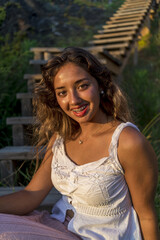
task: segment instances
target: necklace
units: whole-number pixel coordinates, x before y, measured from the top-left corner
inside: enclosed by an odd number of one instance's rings
[[[83,144],[83,142],[80,138],[79,143],[79,144]]]
[[[106,129],[106,125],[104,124],[103,126],[98,128],[95,132],[93,132],[92,136],[96,134],[100,131],[102,131],[105,127]],[[90,136],[90,134],[86,139],[82,140],[81,137],[78,141],[78,142],[81,146],[85,141],[87,141]]]

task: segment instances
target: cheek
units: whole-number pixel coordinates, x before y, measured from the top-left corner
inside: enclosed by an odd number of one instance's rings
[[[57,101],[59,105],[62,109],[64,109],[67,103],[66,99],[61,98],[57,98]]]

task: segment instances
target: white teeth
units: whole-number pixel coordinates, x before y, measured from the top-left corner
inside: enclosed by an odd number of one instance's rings
[[[84,106],[78,109],[74,109],[73,111],[75,112],[79,112],[86,108],[86,106]]]

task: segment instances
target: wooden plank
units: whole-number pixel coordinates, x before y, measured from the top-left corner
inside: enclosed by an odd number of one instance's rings
[[[137,32],[135,31],[126,31],[128,32],[123,32],[113,33],[109,34],[111,33],[107,34],[98,34],[93,36],[94,38],[99,39],[112,37],[116,37],[119,36],[117,37],[122,36],[131,36],[135,34]]]
[[[95,40],[88,43],[97,44],[109,43],[112,42],[110,43],[117,42],[123,42],[132,40],[132,39],[131,35],[130,37],[120,38],[115,38],[107,39]]]
[[[122,50],[116,51],[109,51],[110,54],[114,56],[118,56],[125,55],[125,50],[123,48]]]
[[[25,144],[24,141],[24,129],[22,125],[23,124],[15,124],[17,125],[13,125],[12,128],[12,135],[13,145],[16,146],[23,146]]]
[[[117,10],[130,9],[135,8],[133,9],[143,8],[144,10],[144,8],[149,6],[151,4],[149,3],[142,3],[144,4],[134,5],[126,5],[128,4],[124,5]]]
[[[14,171],[13,165],[12,161],[8,160],[1,160],[0,163],[0,180],[1,184],[8,185],[13,185],[14,183],[13,171]]]
[[[125,2],[119,9],[127,8],[131,8],[135,7],[136,8],[145,6],[143,7],[148,6],[151,4],[151,0],[147,2],[146,1],[144,2],[139,2],[135,3],[137,2],[133,3],[135,2],[129,3]]]
[[[17,99],[32,99],[34,94],[32,93],[26,92],[28,93],[17,93],[16,96]]]
[[[115,19],[108,21],[106,21],[106,24],[113,24],[127,22],[127,23],[130,22],[139,21],[143,19],[143,16],[138,17],[136,16],[137,17],[126,19]]]
[[[10,117],[6,119],[7,126],[8,125],[23,124],[24,125],[33,124],[34,122],[34,118],[32,117]]]
[[[98,31],[100,33],[107,33],[116,32],[120,32],[128,30],[137,30],[138,28],[138,26],[131,26],[129,27],[120,28],[112,29],[106,29]]]
[[[143,10],[147,8],[148,7],[150,6],[140,6],[142,7],[138,7],[134,8],[136,7],[129,8],[125,7],[127,8],[123,8],[116,12],[123,12],[134,11],[132,12],[136,11]]]
[[[130,1],[126,0],[124,4],[127,4],[125,3],[130,4],[143,3],[147,3],[151,1],[152,0],[146,0],[148,1],[142,0],[132,0]]]
[[[10,146],[0,149],[0,160],[31,160],[36,159],[36,148],[32,146]],[[44,155],[44,151],[40,154],[40,158],[42,158]]]
[[[133,17],[144,17],[146,14],[146,12],[139,14],[122,15],[114,16],[109,19],[114,20],[118,21],[116,20],[120,19],[126,19],[127,20]]]
[[[55,48],[51,47],[34,47],[36,48],[31,48],[30,51],[33,52],[46,52],[50,53],[48,52],[55,53],[59,53],[63,51],[64,49],[65,48],[61,48],[53,47]]]
[[[140,12],[145,10],[143,9],[148,10],[149,6],[148,7],[144,7],[137,9],[123,9],[119,11],[117,11],[117,13],[121,13],[125,14],[128,13],[132,13],[132,14],[136,12]]]
[[[106,29],[120,27],[125,26],[129,26],[138,25],[142,22],[141,21],[138,21],[134,22],[123,23],[115,24],[117,23],[114,24],[104,25],[103,28]]]
[[[114,14],[114,16],[124,16],[122,17],[133,14],[136,15],[134,14],[140,15],[141,13],[145,13],[148,11],[146,10],[141,10],[139,11],[135,12],[137,11],[133,12],[128,12],[124,13],[122,12]]]
[[[121,48],[128,47],[129,43],[127,41],[126,43],[118,44],[105,45],[105,48],[103,45],[104,49],[117,49]]]
[[[29,79],[40,80],[42,78],[42,74],[25,74],[24,77],[24,79],[28,80]]]
[[[29,64],[34,65],[43,65],[47,63],[47,60],[44,60],[40,59],[38,60],[31,60],[30,59]]]

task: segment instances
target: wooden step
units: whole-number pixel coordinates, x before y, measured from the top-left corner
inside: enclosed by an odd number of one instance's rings
[[[131,27],[127,27],[112,29],[106,29],[98,31],[100,33],[107,33],[116,32],[120,32],[130,30],[128,31],[133,30],[137,30],[138,28],[138,26],[129,26]]]
[[[42,77],[42,74],[40,73],[36,74],[26,74],[24,75],[24,79],[28,81],[27,82],[28,92],[32,93],[33,92],[35,83],[40,81]]]
[[[61,194],[53,187],[52,189],[40,205],[41,206],[52,206],[61,198]],[[0,196],[6,195],[9,194],[20,191],[24,189],[24,187],[15,186],[13,187],[0,187]]]
[[[134,9],[143,8],[143,9],[147,7],[152,3],[149,2],[145,2],[147,3],[132,4],[125,4],[121,6],[118,10],[127,9]]]
[[[130,37],[120,38],[114,38],[108,39],[94,40],[88,43],[97,44],[103,44],[107,43],[122,42],[129,41],[133,39],[131,36]]]
[[[16,96],[17,99],[32,99],[34,94],[29,92],[25,93],[17,93]]]
[[[110,20],[115,20],[115,21],[123,19],[127,20],[134,17],[145,17],[145,16],[147,12],[146,10],[146,12],[139,14],[135,13],[137,14],[124,15],[120,15],[111,17]]]
[[[131,0],[126,0],[124,4],[134,4],[147,3],[152,1],[150,0],[146,0],[148,1],[142,0],[144,1],[140,0],[133,0],[135,1]]]
[[[121,32],[113,33],[109,34],[111,33],[105,34],[98,34],[93,36],[94,38],[98,39],[111,38],[109,37],[115,38],[113,37],[127,36],[131,36],[135,34],[137,32],[135,31],[127,31],[125,32]]]
[[[120,27],[125,26],[131,26],[138,25],[142,22],[140,21],[134,21],[136,22],[132,21],[134,22],[122,23],[118,23],[106,25],[103,25],[104,30],[105,29],[108,29]]]
[[[147,12],[146,8],[145,10],[143,10],[132,12],[133,11],[129,12],[122,12],[122,11],[113,15],[113,16],[117,17],[115,16],[124,16],[122,17],[133,14],[134,16],[135,14],[139,15],[143,13],[146,13]]]
[[[121,23],[125,23],[137,21],[141,21],[143,18],[143,16],[137,17],[138,16],[131,18],[127,19],[129,18],[125,19],[115,19],[108,21],[106,21],[106,24],[112,24]]]
[[[31,160],[36,159],[36,148],[32,146],[7,146],[7,147],[0,149],[0,160]],[[40,158],[42,158],[44,155],[44,151],[40,154]]]
[[[16,94],[16,98],[21,100],[21,112],[22,116],[32,116],[32,103],[33,93],[28,92],[26,93],[18,93]]]
[[[118,50],[114,51],[109,51],[109,53],[113,56],[117,57],[118,59],[120,56],[124,56],[126,52],[125,49],[124,49],[117,51]]]
[[[34,65],[43,65],[47,63],[47,60],[39,59],[35,60],[31,60],[30,59],[29,64]]]
[[[24,79],[28,80],[31,79],[36,80],[40,80],[42,78],[42,74],[38,74],[40,73],[36,74],[24,74]]]
[[[129,9],[136,9],[143,8],[144,10],[144,8],[149,6],[151,4],[149,3],[145,3],[141,4],[135,5],[130,5],[126,4],[122,5],[118,10]]]
[[[34,122],[34,118],[32,117],[28,117],[24,116],[26,117],[10,117],[6,119],[7,126],[8,125],[15,125],[17,124],[20,125],[18,124],[22,125],[20,124],[24,125],[33,124]]]

